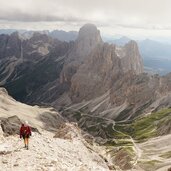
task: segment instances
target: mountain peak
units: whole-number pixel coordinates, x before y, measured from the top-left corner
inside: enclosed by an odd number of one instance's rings
[[[103,42],[101,37],[100,32],[94,24],[86,24],[80,28],[78,36],[76,40],[76,43],[75,50],[77,54],[77,56],[82,56],[83,58],[87,56],[87,54],[89,54],[98,44],[102,44]],[[75,54],[74,55],[75,57]]]
[[[100,43],[102,42],[102,38],[101,37],[100,32],[94,24],[85,24],[84,26],[80,28],[78,38],[77,40],[80,41],[80,40],[84,40],[88,41],[88,40],[92,42],[90,43],[96,43],[94,44]]]
[[[98,31],[97,27],[93,24],[88,23],[88,24],[83,25],[80,29],[79,32],[79,34],[90,33],[92,32],[93,33],[99,32]]]

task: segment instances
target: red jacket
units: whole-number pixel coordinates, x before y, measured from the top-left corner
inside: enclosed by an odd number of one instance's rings
[[[29,136],[27,135],[31,136],[31,128],[28,126],[22,125],[20,129],[20,137],[22,137],[24,135]]]

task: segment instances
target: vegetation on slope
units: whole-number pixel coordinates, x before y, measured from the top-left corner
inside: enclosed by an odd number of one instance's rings
[[[146,140],[153,137],[157,136],[161,134],[162,128],[163,123],[167,121],[167,122],[171,121],[171,108],[167,108],[169,109],[163,109],[157,112],[154,112],[148,115],[146,115],[140,118],[135,119],[132,123],[128,124],[118,125],[118,129],[123,132],[129,135],[135,139],[136,140],[141,141]],[[168,125],[164,125],[165,127]],[[163,128],[164,130],[164,127]]]
[[[150,138],[163,134],[163,129],[167,130],[168,134],[170,130],[171,132],[171,128],[167,124],[171,122],[171,108],[167,108],[169,109],[163,109],[159,111],[146,115],[143,116],[133,120],[134,121],[122,122],[115,122],[106,118],[99,117],[91,115],[85,114],[79,111],[68,111],[66,115],[69,113],[71,118],[74,117],[78,123],[80,127],[82,127],[84,130],[97,137],[108,139],[108,143],[110,143],[114,145],[113,139],[117,140],[120,139],[130,139],[131,136],[134,140],[140,141],[144,141]]]

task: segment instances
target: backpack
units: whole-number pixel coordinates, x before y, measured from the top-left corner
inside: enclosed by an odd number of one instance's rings
[[[23,135],[27,135],[25,136],[30,135],[29,126],[24,126],[23,133]]]

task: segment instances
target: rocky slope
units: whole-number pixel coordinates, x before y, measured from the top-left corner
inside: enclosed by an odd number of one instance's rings
[[[45,131],[41,131],[41,135],[34,133],[30,140],[30,148],[27,152],[23,147],[23,141],[17,136],[13,136],[7,137],[0,141],[0,169],[6,171],[14,170],[15,171],[24,170],[26,169],[36,171],[46,170],[63,171],[67,171],[71,170],[76,171],[81,171],[83,170],[88,171],[93,170],[91,171],[97,170],[102,171],[102,170],[106,171],[109,170],[107,166],[103,160],[95,153],[91,152],[79,139],[75,138],[71,140],[67,140],[60,138],[53,138],[53,134]]]
[[[97,170],[101,171],[102,170],[106,171],[109,170],[108,166],[98,153],[95,152],[91,146],[84,139],[79,128],[69,123],[64,123],[66,122],[54,109],[50,108],[46,108],[35,106],[34,107],[26,105],[16,101],[8,95],[5,89],[0,88],[0,99],[1,103],[0,110],[0,120],[3,121],[3,119],[8,117],[8,125],[5,125],[7,130],[13,129],[13,135],[7,136],[9,132],[3,132],[0,126],[0,170],[8,171],[9,170],[23,170],[25,169],[37,171],[40,170],[52,170],[56,171],[67,170],[79,170],[77,171],[86,170]],[[33,132],[33,135],[30,139],[30,148],[27,152],[23,147],[23,139],[20,140],[17,132],[19,132],[19,127],[15,127],[13,126],[19,124],[17,118],[20,118],[22,122],[27,120],[32,127],[36,127],[40,132]],[[1,126],[4,125],[1,121]],[[16,117],[12,116],[16,115]]]

